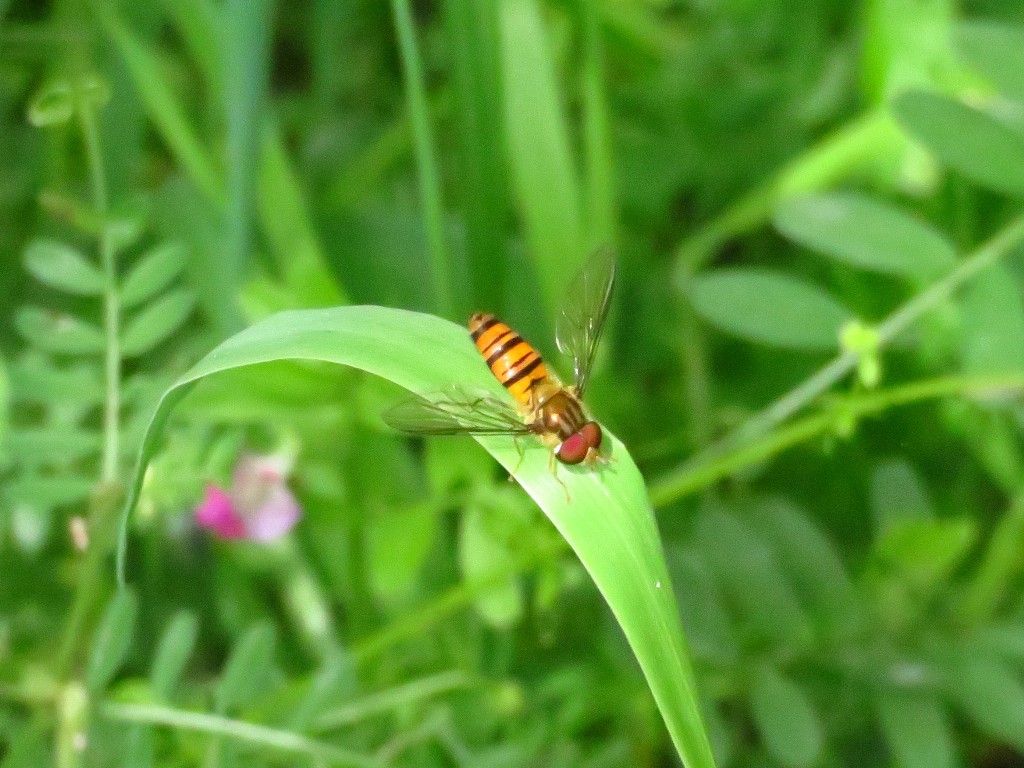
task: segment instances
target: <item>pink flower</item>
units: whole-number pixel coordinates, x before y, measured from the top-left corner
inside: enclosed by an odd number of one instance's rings
[[[299,504],[285,483],[291,462],[288,456],[243,454],[234,468],[232,487],[227,491],[214,484],[208,484],[204,496],[194,514],[198,524],[224,539],[247,539],[264,542],[271,541],[284,535],[297,523],[301,516]]]

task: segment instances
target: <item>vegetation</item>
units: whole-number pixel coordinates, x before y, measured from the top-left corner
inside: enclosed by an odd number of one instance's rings
[[[985,0],[676,3],[669,0],[443,0],[439,2],[0,0],[0,345],[0,766],[661,766],[957,768],[1024,765],[1024,427],[1024,7]],[[592,250],[613,245],[619,277],[586,404],[606,428],[608,464],[551,470],[550,451],[531,436],[415,439],[388,430],[379,415],[403,396],[459,385],[504,397],[463,326],[472,310],[499,313],[568,377],[554,341],[555,320],[572,274]]]

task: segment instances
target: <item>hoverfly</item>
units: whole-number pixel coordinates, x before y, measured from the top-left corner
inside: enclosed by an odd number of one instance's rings
[[[545,364],[540,354],[511,328],[491,314],[475,313],[468,322],[469,333],[493,374],[517,401],[518,409],[505,400],[486,394],[469,394],[454,385],[449,391],[413,396],[384,414],[385,422],[400,431],[420,435],[536,435],[553,448],[552,459],[571,466],[583,462],[592,467],[599,459],[602,439],[601,425],[587,417],[582,402],[609,307],[615,273],[615,262],[610,248],[594,252],[574,277],[556,322],[556,342],[560,351],[572,358],[574,377],[572,386],[564,386]]]

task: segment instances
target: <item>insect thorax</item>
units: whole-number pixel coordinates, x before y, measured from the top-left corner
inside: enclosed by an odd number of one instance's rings
[[[538,393],[538,406],[535,412],[535,421],[540,423],[546,432],[557,435],[559,439],[564,440],[579,431],[586,422],[586,417],[579,401],[564,389],[558,387],[556,391]]]

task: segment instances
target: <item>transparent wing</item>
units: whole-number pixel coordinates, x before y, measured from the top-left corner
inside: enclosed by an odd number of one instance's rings
[[[615,262],[613,249],[606,246],[593,253],[582,266],[570,285],[562,308],[556,322],[556,340],[558,348],[572,359],[574,372],[574,382],[578,395],[582,396],[588,381],[593,361],[606,319],[615,276]]]
[[[503,434],[516,435],[530,433],[530,429],[511,405],[489,394],[470,392],[454,387],[443,391],[415,395],[401,402],[383,414],[384,421],[395,429],[408,433],[423,435],[492,435]]]

